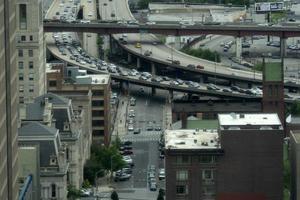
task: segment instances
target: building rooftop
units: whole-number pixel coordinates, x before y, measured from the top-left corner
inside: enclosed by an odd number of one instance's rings
[[[209,130],[203,129],[183,129],[181,130],[165,130],[165,145],[166,149],[213,149],[220,148],[219,140],[219,136],[218,135],[217,130],[213,129]]]
[[[98,74],[96,75],[90,75],[76,76],[76,83],[79,84],[96,84],[103,85],[108,84],[110,76],[111,75],[105,74]],[[85,81],[82,81],[83,80]]]
[[[261,125],[265,126],[269,125],[273,126],[273,125],[277,126],[281,126],[281,123],[279,118],[277,114],[262,113],[252,114],[243,114],[229,113],[227,114],[220,114],[218,115],[219,123],[220,126],[241,126],[250,125],[259,126]]]

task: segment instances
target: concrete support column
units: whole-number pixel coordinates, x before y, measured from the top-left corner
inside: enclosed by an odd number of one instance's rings
[[[180,113],[180,117],[182,124],[181,130],[182,129],[186,129],[187,127],[187,113],[186,112],[182,112]]]
[[[174,48],[178,50],[181,48],[181,40],[180,36],[175,36],[174,44]]]
[[[137,68],[138,70],[141,66],[141,62],[139,57],[137,57]]]
[[[286,44],[286,39],[282,37],[280,39],[280,54],[282,67],[285,67],[283,66],[284,64],[284,58],[286,55],[286,50],[285,52]]]
[[[127,61],[129,63],[133,62],[132,61],[132,55],[129,53],[128,52]]]
[[[236,37],[236,56],[239,60],[241,58],[242,52],[242,38],[240,37]]]
[[[113,52],[114,47],[113,46],[113,42],[112,35],[109,35],[109,44],[110,54],[114,53]]]
[[[153,97],[156,93],[156,88],[155,87],[151,87],[151,93]]]
[[[152,76],[156,75],[156,68],[154,62],[151,62],[151,72]]]
[[[169,98],[168,99],[169,103],[171,103],[173,99],[173,90],[169,90]]]
[[[125,81],[121,81],[123,82],[120,82],[120,85],[122,94],[127,95],[128,95],[129,82]]]

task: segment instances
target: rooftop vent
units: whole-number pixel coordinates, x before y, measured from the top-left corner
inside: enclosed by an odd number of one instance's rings
[[[194,141],[195,145],[197,142],[197,140],[195,138]]]
[[[244,114],[240,114],[240,118],[245,118],[245,115]]]

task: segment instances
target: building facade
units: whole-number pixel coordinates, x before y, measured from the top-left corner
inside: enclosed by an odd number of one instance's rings
[[[17,132],[18,120],[18,94],[17,90],[18,78],[16,62],[15,35],[16,37],[16,23],[15,0],[0,0],[0,62],[0,105],[0,157],[0,200],[14,200],[18,198],[19,187],[17,182],[18,172],[18,160],[17,162],[18,154]]]
[[[16,10],[17,32],[16,37],[17,59],[17,64],[19,71],[19,103],[27,103],[32,102],[35,97],[42,95],[45,91],[45,46],[44,42],[43,21],[43,13],[42,0],[16,0]]]
[[[282,151],[283,135],[283,129],[279,117],[275,114],[231,114],[218,114],[219,127],[218,131],[214,130],[183,130],[166,130],[165,135],[165,152],[166,182],[166,200],[210,200],[235,199],[250,199],[255,197],[255,199],[281,200],[283,192],[283,155]]]
[[[300,200],[300,134],[299,130],[297,131],[291,131],[290,136],[290,151],[291,169],[291,200]]]
[[[86,70],[81,70],[77,67],[69,67],[64,70],[62,66],[55,67],[51,67],[47,68],[47,90],[54,93],[82,92],[84,91],[91,92],[92,96],[91,106],[92,114],[91,122],[92,126],[92,133],[93,143],[103,143],[108,146],[110,142],[111,132],[111,122],[110,103],[110,99],[111,89],[110,84],[111,80],[109,75],[87,75]]]

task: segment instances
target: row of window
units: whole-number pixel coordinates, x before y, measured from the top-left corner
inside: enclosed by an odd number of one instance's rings
[[[20,70],[24,69],[24,62],[23,61],[19,61],[18,63],[18,67]],[[34,67],[34,62],[33,61],[29,61],[28,63],[28,67],[29,69],[33,69]]]
[[[21,37],[20,35],[20,38],[22,42],[26,42],[26,35],[22,35]],[[33,37],[31,34],[29,37],[29,41],[33,41]]]
[[[189,176],[188,170],[179,170],[177,171],[176,172],[176,180],[179,181],[187,181]],[[203,169],[202,172],[202,180],[213,180],[214,178],[214,171],[216,170],[212,169]]]
[[[198,162],[207,164],[210,163],[214,163],[215,161],[215,156],[211,155],[202,155],[198,157]],[[176,159],[176,164],[187,164],[191,163],[191,158],[193,157],[189,156],[177,156]]]
[[[28,78],[29,81],[34,81],[34,74],[33,73],[29,73]],[[23,73],[19,73],[19,81],[24,81],[24,74]]]
[[[34,85],[29,85],[28,91],[32,93],[33,91],[34,93]],[[19,87],[19,92],[22,93],[24,92],[24,87],[25,86],[21,85]]]
[[[211,196],[209,197],[215,196],[216,193],[215,186],[204,186],[200,189],[202,189],[202,195],[207,196]],[[188,193],[188,185],[176,185],[176,194],[179,195],[187,195]]]
[[[23,49],[19,49],[18,51],[18,55],[19,57],[23,57],[24,56],[24,52]],[[29,49],[28,51],[28,55],[29,57],[33,57],[34,54],[32,49]]]

